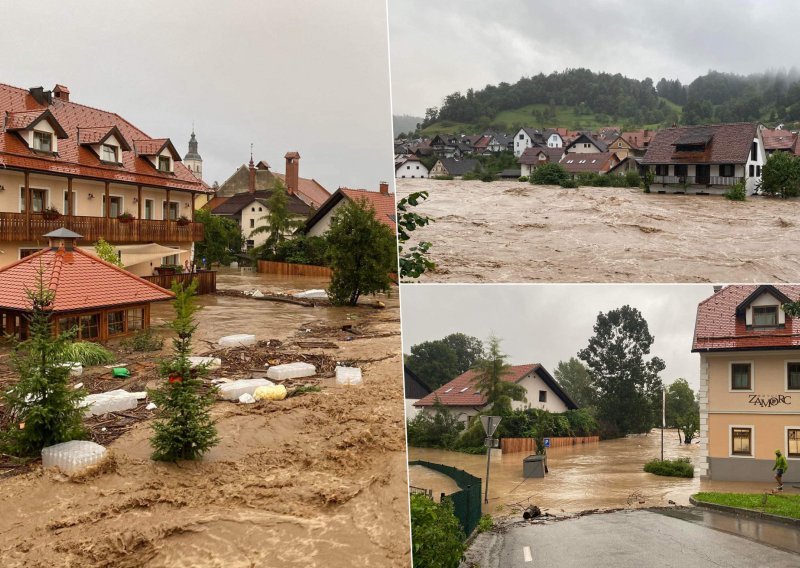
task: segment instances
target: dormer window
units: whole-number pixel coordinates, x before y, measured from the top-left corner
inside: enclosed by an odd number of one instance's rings
[[[33,136],[33,149],[37,151],[51,153],[53,152],[53,137],[52,133],[38,131],[34,131]]]
[[[171,172],[171,159],[166,156],[158,156],[158,170],[164,172]]]
[[[771,306],[753,306],[753,327],[774,327],[778,325],[778,306],[773,305]]]
[[[115,146],[107,144],[103,144],[101,150],[102,161],[106,162],[115,163],[119,163],[118,154],[118,148]]]

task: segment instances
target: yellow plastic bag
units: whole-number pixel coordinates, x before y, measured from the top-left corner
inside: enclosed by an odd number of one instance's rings
[[[284,400],[287,396],[287,390],[284,385],[277,385],[273,386],[261,386],[256,389],[253,395],[256,401],[265,400],[270,400],[275,401]]]

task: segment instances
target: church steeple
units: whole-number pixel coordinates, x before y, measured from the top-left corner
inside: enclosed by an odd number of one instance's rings
[[[202,159],[198,152],[198,144],[194,130],[194,125],[192,131],[188,145],[189,150],[188,151],[184,158],[184,164],[197,178],[202,180]]]

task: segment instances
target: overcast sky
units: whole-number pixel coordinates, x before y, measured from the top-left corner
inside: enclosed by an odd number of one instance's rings
[[[639,79],[677,78],[686,83],[712,69],[743,74],[797,66],[796,36],[789,24],[800,19],[800,4],[792,0],[657,0],[642,2],[615,0],[490,0],[460,0],[456,2],[432,2],[425,0],[390,0],[389,9],[394,113],[423,116],[426,107],[439,106],[445,95],[504,81],[514,84],[520,77],[580,67],[620,74]]]
[[[284,172],[284,155],[288,150],[301,153],[300,176],[318,179],[330,192],[341,186],[377,189],[379,181],[392,179],[393,173],[386,8],[384,1],[274,0],[265,3],[242,0],[185,0],[181,1],[141,0],[130,2],[41,0],[36,2],[0,0],[0,18],[5,22],[0,38],[0,82],[22,87],[68,85],[73,101],[118,113],[152,137],[169,137],[184,156],[194,120],[206,182],[223,181],[240,165],[249,161],[250,143],[254,143],[256,160],[265,159],[277,172]]]
[[[525,285],[482,285],[409,285],[403,287],[401,303],[404,353],[410,353],[410,346],[429,340],[440,339],[451,333],[460,332],[485,340],[492,332],[502,339],[502,347],[512,364],[540,363],[552,374],[558,362],[568,359],[587,346],[598,314],[627,304],[640,310],[655,340],[650,355],[663,358],[667,367],[660,375],[666,385],[679,377],[685,378],[696,391],[699,387],[699,355],[690,352],[697,306],[699,302],[713,294],[713,285],[629,285],[625,284]]]

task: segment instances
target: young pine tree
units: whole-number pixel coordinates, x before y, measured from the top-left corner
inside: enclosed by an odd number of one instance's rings
[[[36,456],[44,447],[72,440],[84,438],[87,433],[82,423],[83,415],[80,402],[86,394],[84,390],[71,388],[69,384],[69,369],[60,364],[64,359],[63,352],[72,339],[70,332],[53,337],[51,321],[55,293],[44,285],[44,271],[40,267],[35,289],[25,291],[31,303],[31,313],[28,317],[29,325],[29,338],[16,344],[12,359],[12,364],[20,379],[10,391],[2,394],[12,420],[4,437],[9,453],[20,456]]]
[[[153,423],[154,435],[150,440],[154,450],[152,458],[159,461],[172,461],[198,459],[218,442],[216,427],[210,415],[210,408],[214,401],[214,390],[201,390],[201,379],[208,371],[202,367],[192,367],[189,361],[192,336],[197,327],[194,321],[194,314],[198,309],[194,303],[197,281],[193,281],[190,285],[184,288],[176,283],[172,289],[176,296],[174,307],[176,316],[171,326],[176,333],[173,343],[174,355],[162,363],[160,373],[164,381],[159,388],[149,394],[161,410],[161,416]]]

